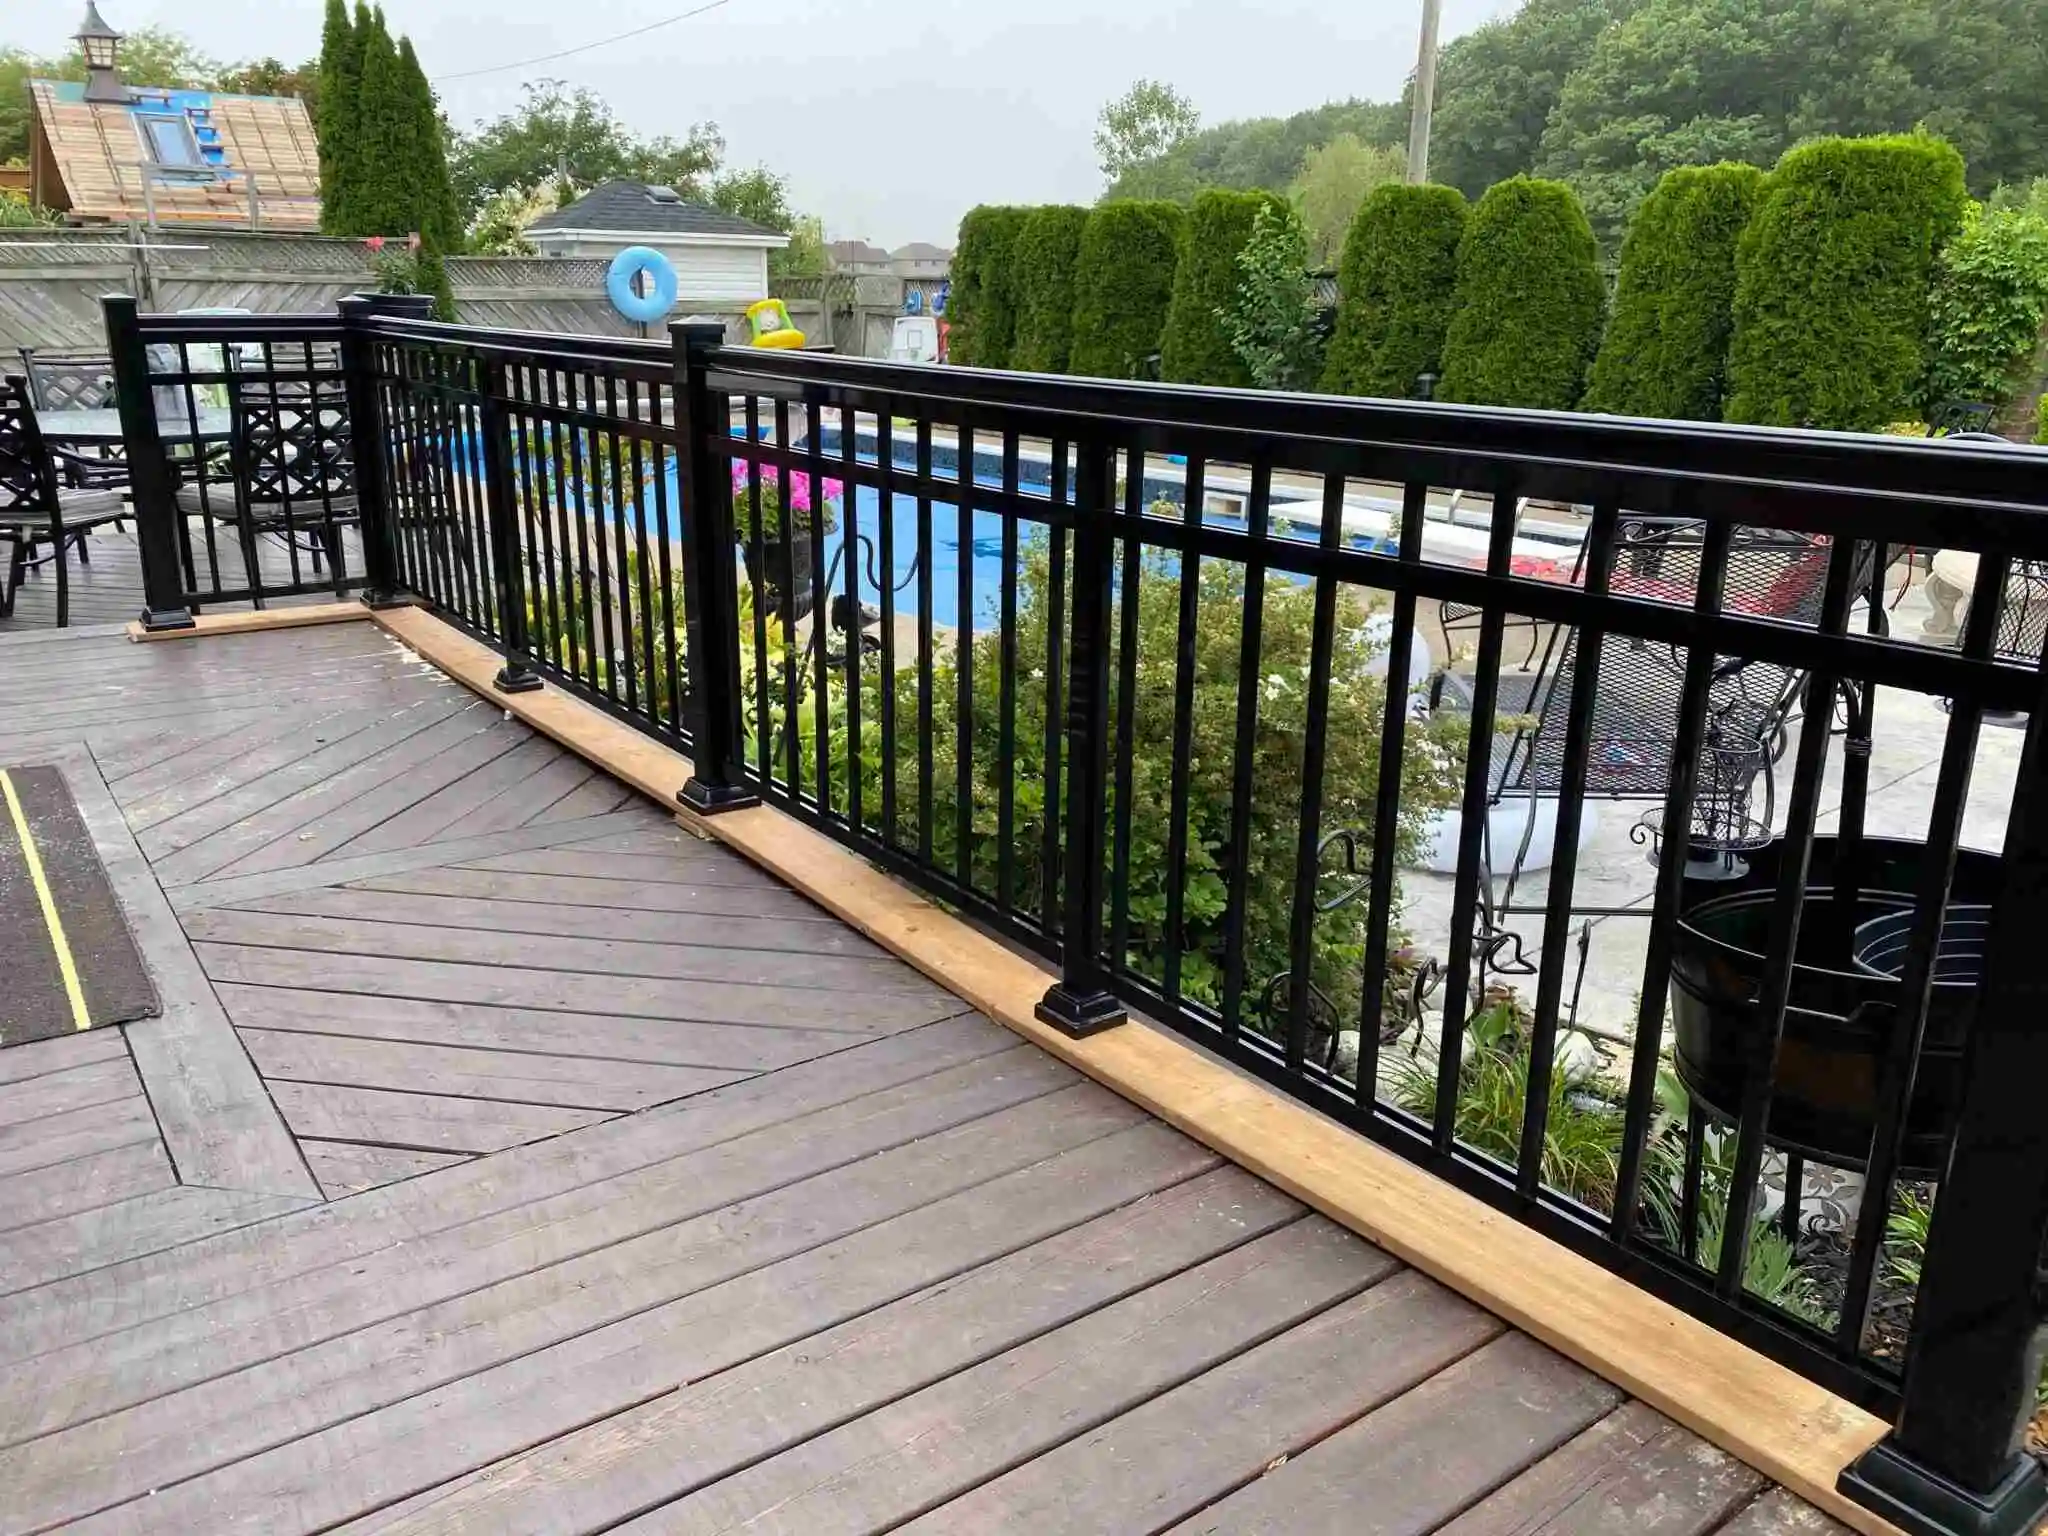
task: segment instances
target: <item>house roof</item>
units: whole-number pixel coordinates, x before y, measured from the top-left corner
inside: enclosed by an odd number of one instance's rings
[[[625,180],[612,180],[599,185],[575,201],[535,220],[527,229],[529,234],[557,231],[601,231],[647,235],[707,236],[726,235],[753,240],[786,241],[782,233],[725,211],[684,200],[671,189]]]
[[[918,241],[906,244],[892,253],[893,259],[913,261],[950,261],[953,253],[949,250],[927,242]]]
[[[828,247],[828,253],[833,261],[841,265],[850,265],[860,263],[885,264],[891,259],[889,251],[859,239],[848,239],[832,242]]]
[[[303,103],[295,98],[238,95],[169,87],[131,86],[129,102],[91,103],[78,82],[35,80],[29,85],[36,125],[31,159],[34,193],[41,203],[82,220],[139,221],[152,205],[161,222],[246,223],[249,211],[249,181],[254,178],[261,222],[267,228],[310,231],[319,227],[319,170],[315,133]],[[145,173],[150,157],[134,119],[137,112],[185,119],[203,163],[170,175]]]

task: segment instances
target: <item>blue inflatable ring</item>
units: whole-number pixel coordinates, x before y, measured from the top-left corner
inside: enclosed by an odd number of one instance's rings
[[[675,306],[678,294],[677,274],[669,260],[657,250],[643,246],[633,246],[620,251],[611,262],[606,279],[607,292],[614,309],[627,320],[648,325],[665,319]],[[644,272],[651,276],[653,292],[644,295],[634,292],[634,279]]]

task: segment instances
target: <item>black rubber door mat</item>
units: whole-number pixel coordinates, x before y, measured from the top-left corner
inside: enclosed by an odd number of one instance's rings
[[[158,1000],[88,829],[59,770],[50,766],[0,767],[0,1048],[158,1013]]]

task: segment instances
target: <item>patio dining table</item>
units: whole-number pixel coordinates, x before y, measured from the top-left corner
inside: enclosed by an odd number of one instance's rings
[[[117,408],[43,410],[36,413],[36,421],[44,441],[57,444],[99,447],[119,444],[124,441],[119,412]],[[232,412],[226,407],[200,407],[193,413],[160,413],[158,423],[161,440],[173,444],[225,442],[233,436]]]

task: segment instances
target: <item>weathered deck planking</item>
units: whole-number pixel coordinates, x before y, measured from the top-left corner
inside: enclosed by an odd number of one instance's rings
[[[72,777],[172,1011],[163,1019],[0,1054],[0,1532],[469,1532],[1292,1531],[1843,1536],[1721,1453],[989,1022],[774,880],[420,665],[364,625],[145,646],[72,631],[39,647],[0,635],[0,752],[49,751]]]

